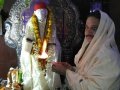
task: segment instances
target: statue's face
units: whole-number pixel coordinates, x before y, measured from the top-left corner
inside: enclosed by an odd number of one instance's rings
[[[45,20],[46,20],[48,12],[47,9],[36,9],[38,10],[34,11],[34,14],[37,16],[38,20],[38,21],[43,22]]]

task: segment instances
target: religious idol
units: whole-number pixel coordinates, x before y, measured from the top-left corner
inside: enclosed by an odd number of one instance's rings
[[[6,86],[7,90],[22,90],[22,74],[20,70],[20,69],[17,68],[15,69],[11,67],[9,70],[8,74],[7,75],[7,85]]]
[[[50,63],[50,62],[60,60],[58,59],[59,55],[56,48],[60,49],[60,45],[57,39],[56,35],[56,31],[55,24],[53,18],[53,16],[50,9],[49,10],[46,4],[47,3],[41,2],[36,2],[34,5],[34,12],[30,19],[28,21],[26,25],[25,35],[23,38],[22,45],[22,49],[20,59],[21,69],[23,73],[23,86],[24,90],[53,90],[56,88],[60,88],[61,86],[60,76],[57,74],[53,72],[52,71],[50,67],[49,69]],[[50,43],[54,43],[54,46],[52,47],[50,47]],[[54,52],[51,53],[52,48]],[[57,81],[57,83],[55,79],[59,80]]]

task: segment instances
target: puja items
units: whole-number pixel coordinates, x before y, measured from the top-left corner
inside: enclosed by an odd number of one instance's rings
[[[20,69],[16,68],[17,69],[11,68],[10,68],[8,73],[7,76],[7,85],[6,86],[7,90],[12,90],[10,89],[15,90],[22,90],[22,71],[21,73]]]
[[[46,68],[47,60],[48,56],[46,52],[47,45],[47,41],[45,40],[44,40],[42,48],[42,52],[41,53],[38,57],[38,62],[40,69],[45,70]]]

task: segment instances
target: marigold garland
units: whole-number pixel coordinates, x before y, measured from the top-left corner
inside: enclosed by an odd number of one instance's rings
[[[36,15],[33,14],[32,19],[33,28],[35,36],[36,41],[35,42],[33,46],[32,53],[35,54],[33,53],[40,54],[41,52],[43,42],[40,37],[40,33],[39,30],[40,32],[39,27],[38,21]],[[50,12],[48,12],[48,16],[46,21],[45,32],[44,39],[48,40],[46,41],[48,42],[52,34],[52,16]],[[39,49],[38,50],[36,53],[35,49]]]

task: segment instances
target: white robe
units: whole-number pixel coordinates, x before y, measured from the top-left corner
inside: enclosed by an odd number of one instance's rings
[[[44,72],[43,71],[39,69],[38,64],[37,57],[34,53],[33,55],[31,54],[30,53],[31,48],[29,47],[32,47],[32,43],[27,42],[26,39],[27,38],[29,37],[30,38],[34,40],[35,40],[35,38],[33,30],[33,26],[31,22],[31,19],[30,19],[27,24],[26,29],[26,33],[24,39],[23,37],[22,48],[20,59],[21,68],[23,73],[23,84],[24,90],[54,90],[55,88],[59,88],[61,87],[61,83],[60,76],[57,74],[53,72],[52,71],[49,63],[47,66],[46,76],[44,76]],[[50,62],[55,61],[60,60],[60,55],[61,51],[60,44],[57,39],[56,32],[55,24],[54,26],[53,24],[52,31],[53,29],[51,40],[50,38],[50,43],[55,43],[56,45],[52,47],[53,51],[54,50],[52,54],[48,58]],[[48,54],[49,52],[49,51],[51,48],[48,50]]]
[[[114,35],[115,31],[115,27],[113,22],[109,16],[105,13],[101,11],[100,12],[101,14],[100,23],[96,33],[90,44],[86,50],[86,51],[85,50],[85,48],[88,44],[85,38],[83,44],[81,48],[75,57],[76,71],[74,72],[70,70],[67,70],[66,73],[66,77],[69,84],[69,87],[73,90],[119,90],[120,86],[120,56],[118,51],[117,46],[115,42]],[[85,52],[84,55],[82,56],[83,53],[85,51]],[[81,59],[79,62],[80,57],[81,58]]]

